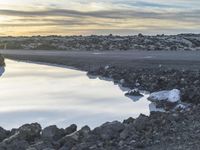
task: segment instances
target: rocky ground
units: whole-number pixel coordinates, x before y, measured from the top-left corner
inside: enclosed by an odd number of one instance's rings
[[[200,106],[198,105],[192,107],[186,111],[182,112],[165,113],[153,112],[149,117],[141,115],[136,119],[130,118],[121,122],[113,121],[115,122],[108,122],[92,130],[88,126],[84,126],[84,127],[77,131],[76,125],[72,125],[64,129],[60,129],[55,126],[51,126],[41,129],[41,127],[38,123],[28,124],[24,125],[17,129],[13,129],[9,131],[0,128],[0,150],[133,150],[137,149],[154,150],[198,150],[200,147],[200,117],[199,112]]]
[[[171,51],[178,50],[200,50],[200,34],[190,34],[168,35],[164,35],[148,36],[140,34],[139,35],[129,36],[116,36],[112,35],[104,36],[98,36],[94,35],[90,36],[44,36],[22,37],[0,37],[0,48],[3,49],[5,48],[10,49],[25,49],[42,50],[40,49],[47,50],[75,50],[73,51],[80,50],[92,51],[94,50],[105,51],[120,50],[124,51],[129,50],[154,50],[158,51],[167,50],[173,50]]]
[[[88,73],[88,75],[101,76],[111,78],[113,79],[115,83],[119,83],[123,85],[121,86],[132,88],[137,88],[141,90],[146,90],[152,92],[163,90],[170,90],[175,88],[180,90],[181,92],[181,97],[182,101],[191,103],[195,104],[199,104],[200,102],[200,70],[188,70],[172,69],[164,67],[161,65],[156,68],[141,68],[127,67],[129,68],[123,67],[117,67],[113,66],[101,67],[97,69],[91,70]]]
[[[12,129],[11,131],[7,131],[2,128],[0,130],[0,150],[24,150],[82,150],[133,150],[137,149],[154,150],[176,150],[178,149],[183,150],[187,149],[196,150],[200,149],[200,93],[200,69],[198,66],[184,69],[180,67],[173,67],[173,69],[167,65],[161,65],[161,60],[152,67],[151,65],[144,67],[141,65],[134,66],[136,61],[130,61],[123,65],[123,60],[120,61],[122,65],[116,65],[111,63],[108,65],[101,67],[93,67],[87,70],[88,71],[88,76],[100,76],[112,78],[114,82],[130,88],[136,88],[152,92],[162,90],[170,90],[175,88],[181,90],[181,100],[188,103],[192,104],[190,107],[183,111],[175,110],[177,111],[163,113],[159,112],[151,112],[150,116],[141,115],[136,119],[130,118],[121,123],[116,121],[114,122],[106,123],[92,130],[87,126],[77,131],[76,129],[76,125],[72,125],[64,129],[59,129],[55,126],[51,126],[44,129],[43,130],[39,124],[28,124],[16,129]],[[21,60],[34,60],[41,57],[36,56],[18,56],[14,55],[14,58],[24,58]],[[48,62],[47,56],[45,56],[46,59],[40,58]],[[183,62],[188,64],[189,67],[189,61]],[[59,64],[63,64],[64,59]],[[96,64],[100,63],[97,59]],[[69,65],[67,61],[65,65]],[[178,64],[173,63],[174,66]]]
[[[0,53],[0,66],[5,66],[4,58]]]

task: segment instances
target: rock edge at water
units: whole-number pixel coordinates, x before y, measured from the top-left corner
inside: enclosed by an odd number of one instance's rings
[[[18,129],[12,129],[10,132],[0,128],[0,137],[1,141],[0,146],[0,150],[13,150],[11,149],[21,150],[25,149],[30,150],[69,150],[86,150],[90,149],[99,150],[124,150],[141,149],[141,148],[149,150],[166,149],[181,149],[199,149],[200,142],[200,110],[200,105],[195,105],[191,109],[181,113],[180,112],[164,113],[152,113],[149,117],[141,115],[136,119],[130,118],[121,123],[117,121],[105,124],[92,130],[87,125],[78,131],[75,131],[76,126],[69,127],[70,130],[66,132],[67,129],[60,129],[55,126],[51,126],[42,130],[40,125],[36,123],[22,126]],[[160,67],[155,69],[140,69],[118,68],[109,66],[109,68],[101,68],[92,72],[92,74],[99,75],[106,77],[113,78],[115,82],[124,81],[120,84],[127,87],[150,90],[152,92],[161,90],[177,88],[181,90],[181,96],[184,101],[190,102],[195,104],[199,104],[200,97],[199,93],[200,83],[200,72],[199,70],[192,72],[191,71],[167,69]]]
[[[127,87],[132,89],[137,88],[140,90],[143,90],[151,92],[155,92],[164,90],[179,89],[181,93],[180,97],[183,102],[186,102],[195,104],[199,104],[200,102],[200,70],[186,70],[174,69],[166,68],[158,66],[157,68],[132,68],[126,67],[111,66],[107,69],[101,67],[97,69],[90,70],[88,73],[89,75],[106,77],[109,78],[113,79],[114,82],[122,84],[123,87]]]
[[[17,129],[13,129],[8,131],[0,127],[0,150],[123,150],[144,149],[148,150],[152,149],[156,150],[163,149],[195,149],[199,147],[200,141],[200,114],[200,105],[189,108],[191,109],[181,113],[177,111],[172,113],[166,113],[154,112],[148,117],[144,115],[140,115],[137,119],[130,118],[121,122],[116,121],[112,122],[108,122],[92,130],[87,126],[82,127],[80,130],[77,130],[77,126],[74,124],[64,129],[57,128],[55,125],[47,127],[43,129],[41,127],[38,123],[28,124],[24,125]]]

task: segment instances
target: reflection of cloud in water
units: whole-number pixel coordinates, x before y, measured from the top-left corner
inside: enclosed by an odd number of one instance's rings
[[[121,91],[126,92],[127,92],[131,89],[129,88],[124,87],[119,83],[120,84],[115,84],[113,80],[113,79],[105,77],[91,75],[87,75],[89,79],[95,79],[99,78],[101,80],[110,82],[110,81],[114,83],[114,85],[118,85],[118,87],[119,87]],[[124,95],[133,101],[134,102],[136,102],[142,99],[143,97],[144,96],[130,96]],[[144,95],[147,95],[147,92],[146,94],[144,90]],[[147,97],[148,96],[145,97],[146,99]]]
[[[154,103],[150,103],[149,106],[150,112],[164,112],[166,111],[162,108],[157,108],[155,104]]]
[[[83,126],[88,124],[92,127],[98,126],[99,125],[105,122],[105,115],[107,120],[107,121],[112,120],[116,120],[116,118],[117,118],[121,120],[128,116],[124,115],[123,117],[123,115],[119,117],[118,114],[116,114],[105,112],[89,113],[80,111],[74,112],[75,110],[58,111],[52,110],[44,111],[46,110],[31,111],[33,110],[29,110],[25,111],[8,112],[0,113],[1,122],[1,126],[5,127],[6,129],[15,128],[27,123],[38,122],[44,127],[48,125],[52,125],[55,124],[60,127],[66,127],[73,123],[78,124],[79,128]]]
[[[87,74],[88,78],[91,79],[97,79],[98,77],[98,76]]]
[[[143,98],[140,100],[134,103],[128,98],[124,96],[124,92],[116,85],[111,82],[104,81],[99,79],[91,80],[87,77],[85,72],[63,68],[50,66],[18,62],[7,60],[7,67],[5,72],[0,81],[0,94],[1,100],[0,111],[1,123],[0,125],[6,128],[16,127],[24,123],[31,122],[38,122],[45,126],[52,124],[56,124],[61,127],[65,127],[70,124],[76,123],[79,127],[86,124],[92,127],[97,126],[105,122],[117,120],[121,121],[129,117],[137,117],[141,113],[148,115],[149,113],[149,106],[150,102]]]

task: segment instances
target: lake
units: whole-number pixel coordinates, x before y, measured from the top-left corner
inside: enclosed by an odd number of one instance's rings
[[[6,64],[5,71],[0,79],[0,112],[1,126],[7,129],[21,126],[22,124],[36,122],[40,123],[44,127],[55,124],[59,127],[66,127],[71,124],[77,124],[79,128],[85,125],[88,125],[93,128],[102,124],[108,121],[112,121],[116,120],[121,121],[130,117],[137,117],[141,113],[148,115],[150,114],[149,108],[150,102],[146,100],[147,95],[139,100],[135,101],[130,98],[123,96],[127,89],[124,89],[110,81],[102,80],[98,78],[94,79],[90,79],[85,72],[61,66],[59,66],[35,63],[19,62],[10,60],[6,60]]]

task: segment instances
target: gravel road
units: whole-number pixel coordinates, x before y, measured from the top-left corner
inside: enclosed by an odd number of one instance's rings
[[[25,60],[44,62],[59,64],[71,66],[76,67],[83,70],[88,70],[89,67],[96,67],[106,65],[116,65],[132,67],[156,67],[159,65],[161,65],[173,68],[190,69],[200,69],[200,51],[105,51],[101,52],[97,51],[74,51],[76,52],[68,51],[60,51],[54,50],[56,51],[34,50],[0,50],[0,53],[4,55],[5,57],[14,59]]]

